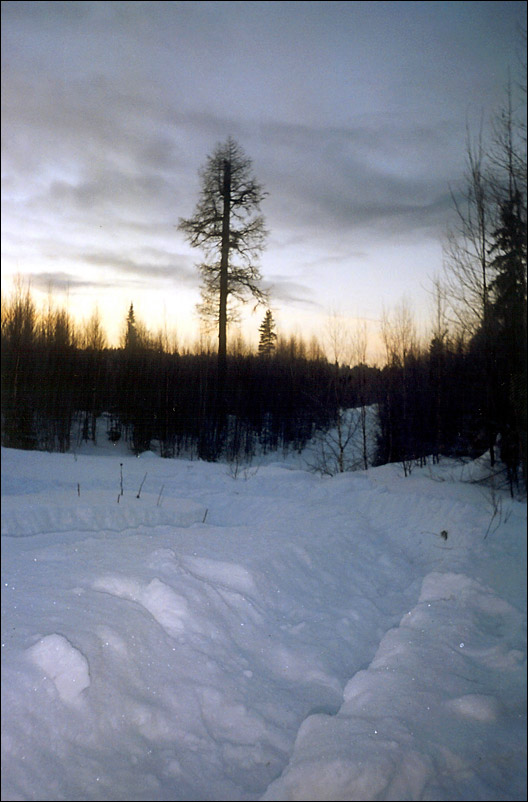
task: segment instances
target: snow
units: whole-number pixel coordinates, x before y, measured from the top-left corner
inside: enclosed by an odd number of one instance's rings
[[[81,448],[75,455],[2,450],[2,800],[526,800],[526,504],[471,481],[485,470],[484,460],[464,466],[446,460],[405,477],[398,464],[326,477],[306,470],[302,457],[280,459],[274,454],[246,469],[188,460],[164,460],[151,453],[134,458],[119,445]]]

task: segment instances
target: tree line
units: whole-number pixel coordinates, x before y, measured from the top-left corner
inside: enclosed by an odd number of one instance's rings
[[[129,308],[121,347],[110,349],[97,313],[80,330],[65,311],[51,305],[39,312],[29,289],[21,286],[2,305],[2,444],[9,447],[66,451],[102,437],[112,441],[125,440],[136,455],[153,448],[164,457],[180,456],[250,462],[255,455],[275,450],[302,449],[317,432],[327,446],[324,459],[311,466],[326,474],[390,462],[401,462],[407,472],[415,462],[442,456],[475,458],[487,450],[486,406],[487,382],[479,340],[454,339],[437,330],[426,344],[419,341],[410,308],[403,302],[384,317],[382,331],[387,356],[383,367],[367,365],[365,361],[349,362],[350,355],[363,356],[364,338],[352,353],[324,351],[317,341],[274,335],[271,312],[262,319],[260,347],[234,349],[226,355],[225,411],[226,423],[219,441],[216,404],[218,392],[217,353],[212,349],[179,352],[160,337],[152,337]],[[374,457],[367,457],[365,412],[369,406],[376,406],[377,448]],[[507,455],[502,446],[500,455],[514,482],[516,469],[522,468],[520,454]],[[352,433],[346,410],[359,409]],[[355,453],[350,454],[350,438],[354,435]],[[105,412],[105,430],[97,426]]]
[[[2,307],[2,443],[9,447],[65,451],[77,445],[71,440],[74,429],[81,440],[96,440],[98,418],[106,412],[108,439],[125,439],[136,454],[154,447],[164,456],[192,455],[205,459],[250,459],[255,453],[282,448],[301,449],[316,430],[330,426],[336,413],[337,401],[331,392],[334,370],[315,341],[308,344],[298,337],[284,338],[276,335],[271,313],[265,315],[258,352],[246,348],[225,354],[226,375],[223,385],[225,423],[219,438],[217,401],[219,380],[217,354],[214,350],[180,351],[168,348],[161,337],[152,337],[135,316],[132,304],[127,315],[123,342],[120,348],[108,348],[99,317],[95,314],[81,332],[76,328],[66,311],[49,306],[43,313],[38,311],[29,288],[20,285]],[[377,368],[370,368],[371,384],[366,402],[375,404]],[[355,401],[352,382],[341,402],[353,406]]]

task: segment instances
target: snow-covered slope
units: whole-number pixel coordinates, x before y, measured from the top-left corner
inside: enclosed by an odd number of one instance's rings
[[[161,459],[149,454],[137,459],[121,453],[60,455],[2,449],[2,800],[460,800],[525,800],[526,679],[526,505],[459,479],[461,468],[448,462],[404,476],[398,465],[324,478],[281,461],[235,473],[226,465]]]

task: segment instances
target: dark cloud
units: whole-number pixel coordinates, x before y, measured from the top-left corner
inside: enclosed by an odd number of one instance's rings
[[[83,277],[82,269],[76,273],[61,271],[49,271],[27,274],[32,286],[40,290],[56,290],[60,292],[70,291],[74,293],[84,289],[104,289],[130,285],[131,283],[152,289],[156,285],[160,286],[172,284],[177,287],[186,286],[194,289],[199,285],[198,273],[176,262],[167,261],[163,264],[128,258],[120,258],[113,253],[87,253],[78,256],[75,263],[94,266],[104,271],[104,275],[83,271],[89,277]]]
[[[158,175],[140,174],[129,175],[124,172],[115,170],[102,170],[92,177],[73,183],[62,180],[55,180],[51,182],[46,193],[40,200],[43,204],[52,204],[56,209],[75,210],[82,214],[93,213],[92,216],[113,211],[116,216],[123,217],[127,212],[135,216],[142,215],[150,219],[161,211],[165,214],[166,204],[160,209],[161,204],[172,196],[172,188],[167,180]]]
[[[266,162],[262,155],[264,182],[271,193],[267,205],[279,226],[299,226],[300,230],[356,230],[360,227],[376,227],[380,229],[399,224],[402,235],[420,232],[437,234],[444,226],[450,205],[447,176],[457,175],[464,155],[452,154],[443,160],[444,171],[428,169],[433,151],[438,157],[438,131],[408,128],[390,133],[375,126],[352,129],[314,128],[273,125],[266,129],[266,151],[275,156]],[[394,172],[398,163],[402,166],[399,172]]]
[[[274,303],[283,303],[301,308],[314,310],[323,308],[321,304],[313,298],[313,292],[307,285],[284,278],[270,276],[264,283],[264,287],[270,294]]]
[[[159,252],[157,261],[149,261],[148,259],[120,257],[113,252],[104,252],[102,253],[86,253],[78,255],[79,260],[85,263],[110,270],[122,276],[126,276],[131,278],[136,277],[148,282],[158,281],[163,282],[176,282],[191,287],[195,287],[199,284],[197,271],[189,267],[185,257]]]
[[[142,80],[132,86],[126,81],[128,70],[111,76],[94,70],[85,75],[76,72],[58,82],[53,73],[23,70],[8,64],[3,100],[8,129],[18,132],[16,137],[7,136],[4,160],[7,177],[15,173],[38,182],[40,204],[72,216],[76,211],[93,219],[104,214],[106,226],[113,220],[136,227],[157,223],[189,214],[194,205],[198,183],[197,171],[216,142],[234,133],[254,160],[255,169],[271,195],[265,204],[270,228],[288,227],[300,234],[373,227],[389,232],[398,224],[403,234],[439,235],[449,209],[448,184],[460,174],[465,120],[444,118],[429,125],[382,116],[348,126],[296,124],[271,120],[253,121],[222,113],[179,106],[176,96]],[[134,36],[139,37],[165,12],[155,3],[149,14]],[[120,5],[105,4],[110,20],[120,13]],[[51,16],[62,14],[62,4],[48,4]],[[95,14],[92,4],[87,4],[81,15],[90,18]],[[128,19],[129,30],[138,19],[137,8]],[[461,146],[454,151],[452,141],[457,136]],[[76,15],[63,24],[71,25]]]
[[[44,292],[76,293],[85,290],[95,290],[107,289],[115,287],[115,281],[107,279],[87,278],[83,278],[76,274],[60,271],[52,271],[48,272],[30,272],[25,274],[31,287]]]

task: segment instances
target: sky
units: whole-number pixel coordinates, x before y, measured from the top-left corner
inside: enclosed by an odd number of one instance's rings
[[[261,207],[270,234],[259,264],[279,332],[321,336],[330,314],[367,321],[371,333],[377,332],[382,312],[406,298],[420,322],[430,316],[432,279],[443,271],[442,243],[454,210],[451,196],[463,183],[467,125],[474,132],[504,104],[509,68],[513,77],[521,62],[526,2],[8,2],[2,2],[2,280],[7,291],[15,274],[28,278],[35,293],[52,293],[77,316],[88,317],[97,305],[111,339],[119,338],[130,302],[148,328],[175,330],[180,341],[197,336],[200,252],[189,247],[177,223],[194,211],[200,187],[198,172],[217,145],[232,135],[252,161],[254,174],[268,194]],[[246,306],[245,336],[256,337],[265,310]]]
[[[321,457],[321,441],[311,442],[303,453],[269,453],[244,464],[163,459],[148,451],[135,458],[124,442],[109,443],[101,417],[98,441],[63,454],[2,449],[2,800],[352,800],[470,800],[514,802],[526,798],[526,502],[512,498],[497,478],[491,487],[489,457],[466,463],[449,459],[405,473],[399,464],[325,476],[306,468]],[[361,443],[355,438],[348,444],[349,456],[361,459]]]

